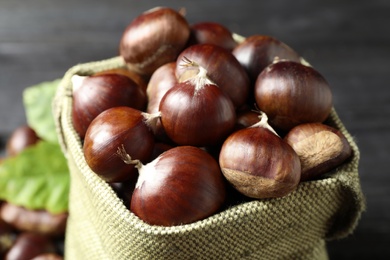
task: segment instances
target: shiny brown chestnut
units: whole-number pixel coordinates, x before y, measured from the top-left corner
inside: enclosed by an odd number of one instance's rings
[[[297,62],[287,61],[280,61],[270,65],[259,74],[255,84],[255,98],[257,106],[260,110],[267,114],[271,125],[277,129],[287,131],[295,126],[303,123],[322,122],[328,117],[332,108],[332,93],[329,85],[325,78],[315,69]]]
[[[210,80],[206,70],[199,66],[199,73],[194,77],[186,81],[176,84],[166,92],[160,103],[159,109],[161,113],[161,122],[167,136],[178,145],[208,146],[221,143],[233,129],[236,115],[234,106],[230,98],[216,85]]]
[[[248,197],[257,199],[281,197],[286,195],[295,190],[299,183],[301,169],[299,157],[291,147],[279,137],[272,127],[267,124],[267,116],[263,113],[259,122],[250,127],[239,130],[231,134],[225,141],[222,146],[219,157],[219,163],[223,173],[227,180],[241,193]]]
[[[219,166],[216,160],[206,152],[199,148],[188,146],[180,146],[167,150],[150,163],[145,165],[138,164],[139,172],[139,177],[132,197],[130,210],[142,220],[152,225],[167,226],[171,226],[187,224],[206,218],[217,212],[224,203],[226,195],[226,190],[225,181],[223,177]]]
[[[129,163],[126,154],[130,154],[131,157],[145,162],[149,159],[153,151],[154,141],[153,129],[158,116],[154,116],[129,107],[122,106],[108,109],[97,116],[91,123],[87,130],[84,141],[83,150],[86,162],[92,170],[104,180],[108,182],[115,182],[126,181],[136,177],[137,172],[133,165]]]
[[[272,64],[275,59],[297,61],[295,62],[300,62],[301,58],[299,54],[289,46],[283,42],[273,37],[266,35],[253,35],[248,37],[236,47],[232,52],[237,59],[247,72],[252,82],[255,82],[257,77],[263,69],[265,69],[268,65]]]
[[[175,73],[176,66],[176,62],[172,62],[165,64],[158,68],[152,75],[148,83],[146,92],[147,94],[148,102],[146,110],[147,113],[155,113],[159,111],[159,105],[162,98],[168,90],[174,86],[178,82]]]
[[[165,7],[157,7],[147,11],[135,18],[128,26],[123,33],[120,43],[120,54],[131,69],[143,75],[150,75],[158,68],[164,64],[175,61],[178,55],[184,48],[188,40],[190,33],[189,25],[184,17],[178,11]]]
[[[189,45],[202,44],[213,44],[221,47],[231,52],[238,44],[233,37],[232,32],[228,28],[221,24],[216,22],[200,22],[191,25],[190,27],[191,31],[189,41]]]
[[[170,62],[159,67],[152,75],[148,83],[147,88],[147,94],[148,102],[146,112],[151,114],[159,111],[159,105],[161,100],[167,91],[171,88],[178,82],[175,74],[176,62]],[[172,142],[166,134],[163,128],[160,120],[158,120],[156,124],[156,128],[155,135],[157,140],[165,142],[172,143]]]
[[[244,69],[232,54],[232,53],[221,47],[210,44],[198,44],[189,47],[182,51],[177,59],[176,72],[176,76],[180,82],[186,81],[186,80],[195,76],[199,73],[199,66],[205,69],[210,80],[224,91],[230,98],[234,104],[235,108],[239,108],[245,104],[249,94],[250,86],[250,82],[247,74]],[[188,66],[188,60],[190,60],[194,66]]]
[[[30,126],[26,125],[22,125],[14,130],[8,140],[6,146],[6,152],[8,156],[14,156],[18,154],[26,148],[37,143],[41,139],[34,130]]]
[[[147,85],[146,83],[148,79],[145,78],[133,71],[127,68],[115,68],[113,69],[109,69],[94,73],[93,76],[109,74],[118,74],[123,75],[128,77],[132,80],[143,89],[146,91]]]
[[[299,125],[290,130],[284,139],[295,151],[298,155],[300,159],[302,168],[301,177],[301,181],[313,180],[334,169],[341,164],[351,156],[352,150],[347,140],[341,131],[333,127],[320,123],[308,123]]]
[[[72,117],[74,127],[80,138],[84,138],[87,128],[94,118],[102,112],[110,108],[120,106],[128,106],[142,111],[146,107],[147,99],[145,90],[143,89],[127,76],[113,73],[93,76],[82,76],[76,75],[72,76],[73,90]]]

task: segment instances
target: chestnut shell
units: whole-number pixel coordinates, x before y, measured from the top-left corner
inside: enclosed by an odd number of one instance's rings
[[[302,167],[301,181],[313,180],[318,178],[322,175],[334,169],[348,159],[352,154],[352,149],[343,133],[336,128],[320,123],[305,123],[297,126],[290,130],[284,138],[285,141],[296,151],[300,158]]]

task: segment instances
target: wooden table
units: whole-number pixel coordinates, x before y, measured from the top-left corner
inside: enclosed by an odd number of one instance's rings
[[[166,1],[166,5],[175,8],[185,7],[187,11],[187,19],[192,23],[209,20],[222,23],[230,29],[245,36],[256,34],[266,34],[274,36],[287,43],[301,54],[326,77],[332,87],[334,95],[334,105],[347,128],[355,137],[361,152],[360,172],[362,187],[367,199],[367,208],[354,234],[343,240],[329,242],[329,252],[331,259],[390,259],[390,248],[387,243],[390,238],[390,174],[388,168],[390,156],[390,33],[390,2],[382,0],[330,1],[311,1],[307,0],[293,1],[282,0],[264,1],[171,1]],[[70,66],[80,63],[108,58],[118,54],[118,43],[124,29],[135,16],[156,5],[153,1],[119,0],[108,1],[44,0],[27,1],[15,0],[0,0],[0,122],[1,150],[4,155],[4,143],[13,129],[26,122],[22,102],[22,92],[27,86],[61,77]]]

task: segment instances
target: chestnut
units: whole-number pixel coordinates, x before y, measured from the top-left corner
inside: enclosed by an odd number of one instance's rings
[[[253,35],[248,37],[242,42],[237,46],[233,49],[232,53],[237,59],[247,72],[252,82],[255,82],[257,77],[261,71],[274,62],[275,58],[283,60],[288,60],[298,62],[300,62],[301,58],[299,54],[289,46],[281,41],[273,37],[266,35]]]
[[[210,80],[228,95],[234,104],[235,108],[239,108],[245,104],[249,95],[250,83],[248,76],[244,69],[232,54],[232,53],[221,47],[211,44],[198,44],[189,47],[182,51],[177,59],[176,72],[176,76],[179,82],[183,82],[195,76],[199,73],[199,66],[205,69]],[[195,66],[189,66],[189,61]]]
[[[137,172],[133,165],[129,164],[128,158],[123,154],[130,154],[130,156],[143,162],[148,161],[153,151],[154,143],[154,138],[153,129],[158,116],[154,116],[129,107],[122,106],[120,107],[114,107],[106,110],[97,116],[90,124],[86,133],[83,146],[83,150],[86,162],[94,172],[107,182],[115,182],[126,181],[136,177]]]
[[[20,206],[5,202],[0,209],[0,217],[5,221],[11,225],[16,229],[20,231],[27,231],[39,233],[51,236],[61,236],[65,234],[66,222],[67,222],[68,214],[64,213],[53,214],[45,210],[31,210]]]
[[[298,155],[300,159],[302,168],[301,177],[301,181],[305,181],[315,179],[328,172],[334,169],[341,164],[351,156],[352,150],[347,140],[341,131],[330,126],[320,123],[305,123],[297,126],[290,130],[284,139],[295,151]]]
[[[161,113],[161,122],[167,136],[178,145],[206,146],[218,144],[233,130],[236,115],[234,106],[230,98],[217,86],[209,79],[207,70],[199,66],[199,73],[194,77],[186,81],[176,84],[166,92],[160,103],[159,109]]]
[[[256,103],[259,109],[268,115],[270,124],[277,129],[287,131],[296,126],[303,123],[324,122],[329,115],[332,108],[332,93],[329,85],[325,78],[314,68],[292,61],[280,61],[270,65],[258,75],[255,85],[255,97]]]
[[[137,179],[138,178],[134,178],[127,181],[110,183],[109,184],[118,197],[119,198],[123,201],[124,205],[129,209],[131,200],[131,197],[134,190]]]
[[[258,111],[248,110],[242,110],[244,111],[239,111],[237,114],[236,122],[235,126],[235,130],[237,130],[249,127],[255,124],[259,121],[260,114]]]
[[[158,68],[164,64],[175,61],[178,55],[184,48],[188,40],[190,33],[190,28],[188,23],[184,17],[178,11],[165,7],[157,7],[147,11],[135,18],[128,26],[123,33],[120,43],[120,54],[131,69],[143,75],[150,75]]]
[[[92,76],[82,76],[74,75],[72,79],[73,85],[73,94],[72,115],[73,125],[80,138],[84,138],[87,128],[93,119],[102,112],[109,108],[119,106],[128,106],[142,111],[146,107],[147,99],[145,90],[143,89],[127,76],[112,73]]]
[[[172,62],[165,64],[158,68],[152,75],[148,83],[146,92],[147,94],[148,102],[146,110],[147,113],[155,113],[159,111],[159,105],[162,98],[168,90],[174,86],[177,82],[175,72],[176,66],[176,62]]]
[[[27,125],[23,125],[15,129],[9,138],[6,145],[6,152],[8,156],[14,156],[18,154],[23,150],[28,147],[37,143],[41,139],[37,134],[34,129]]]
[[[213,44],[221,47],[231,52],[238,44],[233,37],[232,32],[228,28],[221,24],[216,22],[200,22],[191,25],[190,28],[191,31],[189,41],[189,45],[202,44]]]
[[[26,232],[19,234],[15,242],[5,256],[5,260],[28,260],[33,258],[44,253],[55,253],[56,249],[53,241],[47,236],[41,234],[29,232]]]
[[[219,162],[223,174],[228,181],[238,191],[247,197],[259,199],[268,198],[282,197],[295,190],[299,183],[301,170],[300,161],[298,156],[290,146],[278,136],[274,129],[267,123],[267,118],[266,114],[262,113],[260,121],[250,127],[239,130],[233,133],[225,140],[220,151]]]
[[[118,74],[123,75],[128,77],[132,80],[139,86],[146,91],[147,84],[146,83],[147,79],[136,73],[127,68],[117,68],[113,69],[105,70],[98,72],[94,73],[93,76],[99,75],[112,74]]]
[[[208,217],[220,210],[225,201],[226,195],[226,188],[224,179],[217,161],[213,157],[203,150],[199,148],[191,146],[179,146],[168,150],[160,155],[153,161],[145,165],[139,164],[136,166],[139,170],[139,177],[132,196],[130,210],[141,219],[150,225],[169,226],[188,224]]]

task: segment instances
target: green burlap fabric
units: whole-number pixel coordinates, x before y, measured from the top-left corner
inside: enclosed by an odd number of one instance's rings
[[[358,173],[359,149],[333,109],[328,122],[342,131],[353,148],[353,158],[324,179],[301,183],[296,191],[283,198],[255,201],[235,206],[201,221],[183,226],[171,227],[150,226],[139,219],[127,209],[109,186],[92,172],[85,162],[80,141],[72,126],[71,109],[72,101],[70,77],[75,74],[86,75],[107,69],[121,67],[125,65],[119,56],[108,60],[77,65],[67,71],[59,87],[54,103],[54,111],[57,121],[58,132],[64,153],[68,160],[71,176],[70,201],[69,209],[70,215],[66,232],[65,257],[70,260],[141,259],[270,259],[327,259],[326,240],[343,238],[354,230],[365,207],[364,197],[361,190]]]

